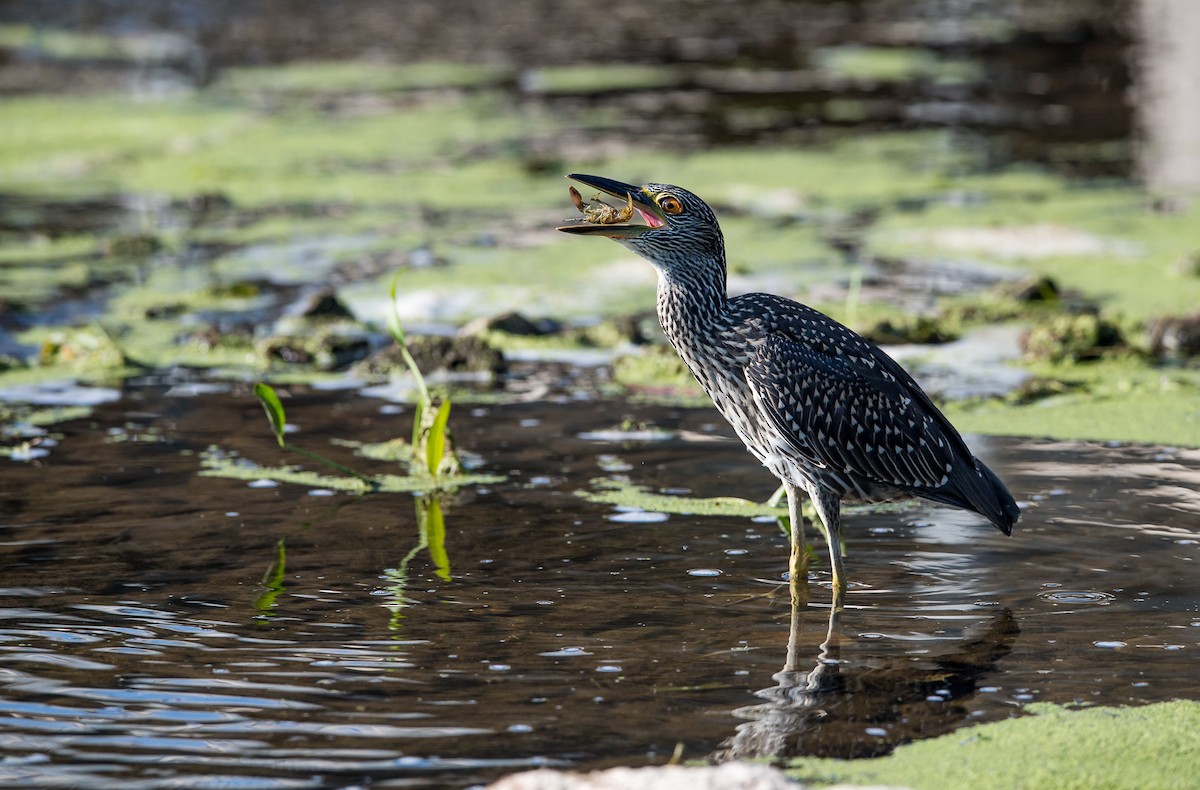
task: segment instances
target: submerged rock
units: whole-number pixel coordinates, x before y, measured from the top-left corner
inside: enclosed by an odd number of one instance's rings
[[[335,290],[331,288],[324,288],[308,294],[297,302],[290,311],[306,318],[329,319],[354,319],[354,315],[339,298]]]
[[[532,320],[517,311],[511,311],[494,316],[479,318],[463,326],[459,334],[466,336],[476,335],[491,331],[520,336],[539,336],[553,334],[562,331],[562,324],[552,319],[546,319]]]
[[[1150,352],[1157,358],[1182,361],[1200,357],[1200,310],[1186,316],[1168,316],[1151,321],[1148,328]]]
[[[1003,293],[1010,298],[1022,303],[1031,303],[1038,302],[1045,303],[1059,301],[1062,293],[1057,281],[1047,276],[1030,275],[1006,286]]]
[[[310,365],[321,370],[336,370],[344,368],[367,357],[371,349],[370,339],[365,332],[335,327],[304,334],[279,335],[268,338],[258,345],[258,352],[268,361],[276,360],[295,365]]]
[[[479,336],[428,336],[408,337],[408,349],[422,373],[428,375],[436,371],[444,371],[454,373],[481,373],[498,376],[506,371],[506,363],[503,354]],[[402,355],[400,346],[393,344],[375,352],[355,367],[354,373],[365,378],[377,378],[386,376],[393,372],[407,373],[408,369]]]

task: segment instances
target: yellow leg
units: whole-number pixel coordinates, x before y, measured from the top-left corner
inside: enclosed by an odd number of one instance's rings
[[[813,491],[813,504],[818,516],[824,525],[830,559],[835,607],[839,607],[847,585],[847,581],[843,561],[840,530],[840,499],[835,493],[819,490]]]
[[[807,588],[808,554],[806,549],[802,508],[802,490],[790,484],[785,484],[788,502],[790,527],[789,585],[793,606],[807,605]]]

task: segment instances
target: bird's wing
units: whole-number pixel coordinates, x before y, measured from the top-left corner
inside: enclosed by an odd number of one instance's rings
[[[761,410],[784,436],[792,450],[834,476],[846,480],[857,477],[907,490],[928,491],[947,485],[955,458],[954,450],[929,414],[888,374],[865,373],[842,356],[822,354],[792,340],[776,335],[766,337],[746,368],[746,378]]]
[[[786,439],[794,453],[838,476],[854,476],[927,495],[949,484],[954,468],[972,457],[959,436],[906,372],[868,341],[820,313],[788,300],[756,294],[739,299],[755,298],[751,313],[759,318],[743,326],[756,351],[746,364],[745,376],[761,410]]]

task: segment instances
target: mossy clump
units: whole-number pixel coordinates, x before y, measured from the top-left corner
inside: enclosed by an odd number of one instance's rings
[[[456,336],[423,336],[409,337],[407,347],[419,369],[428,373],[439,372],[485,374],[491,376],[502,376],[507,366],[503,353],[484,338],[476,335],[460,335]],[[400,345],[392,344],[372,354],[355,367],[354,374],[371,379],[385,378],[393,373],[407,374],[408,367],[403,357]]]
[[[1114,323],[1094,314],[1061,315],[1038,324],[1022,337],[1022,349],[1029,359],[1056,362],[1078,362],[1097,359],[1103,356],[1129,352],[1130,348],[1120,328]]]
[[[99,246],[102,254],[108,257],[123,258],[145,258],[163,249],[165,244],[158,236],[150,234],[123,234],[104,239]]]
[[[1044,703],[1027,705],[1024,711],[1036,714],[958,730],[939,737],[902,745],[886,757],[857,760],[806,758],[792,761],[788,774],[806,783],[903,786],[919,790],[950,787],[983,790],[1018,788],[1054,788],[1058,790],[1140,790],[1144,788],[1194,787],[1200,782],[1200,739],[1195,736],[1200,723],[1200,702],[1178,700],[1133,708],[1102,707],[1075,709]]]
[[[923,315],[901,315],[882,319],[863,329],[860,334],[876,343],[883,344],[940,344],[956,340],[958,335],[948,327],[946,323],[934,317]]]
[[[1148,346],[1151,354],[1158,359],[1183,362],[1200,358],[1200,311],[1184,316],[1167,316],[1151,321],[1148,326]]]
[[[340,370],[364,359],[370,354],[372,346],[370,337],[362,330],[341,323],[318,327],[313,330],[294,334],[274,336],[258,344],[258,352],[267,363],[281,362],[292,365],[306,365],[322,370]]]

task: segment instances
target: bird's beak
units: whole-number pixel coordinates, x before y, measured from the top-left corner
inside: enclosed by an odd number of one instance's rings
[[[667,227],[667,220],[651,196],[640,187],[598,176],[582,174],[571,174],[567,177],[589,188],[618,198],[618,205],[609,207],[610,212],[593,202],[585,204],[577,191],[571,190],[576,206],[585,215],[557,228],[561,231],[579,235],[598,235],[618,239],[633,238],[655,229]],[[641,218],[645,224],[630,224],[635,215]]]

